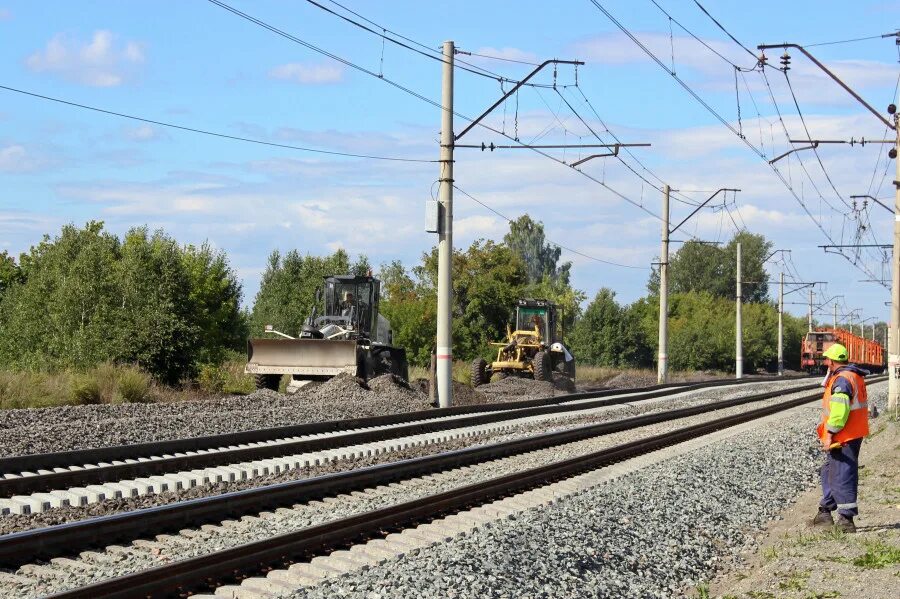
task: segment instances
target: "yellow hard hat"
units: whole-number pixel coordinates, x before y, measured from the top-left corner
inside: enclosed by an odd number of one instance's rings
[[[848,362],[848,352],[846,347],[838,343],[834,343],[823,353],[823,357],[830,359],[837,362]]]

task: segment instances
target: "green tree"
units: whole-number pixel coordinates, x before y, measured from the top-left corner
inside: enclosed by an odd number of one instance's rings
[[[202,318],[195,318],[195,306],[191,298],[191,281],[183,263],[180,249],[176,241],[161,231],[156,231],[151,235],[146,227],[133,229],[126,234],[121,247],[121,259],[118,266],[121,306],[116,328],[119,332],[117,352],[119,359],[139,364],[154,373],[165,382],[172,383],[192,374],[195,353],[201,345],[200,339]]]
[[[235,343],[240,317],[236,306],[241,291],[224,255],[205,248],[182,248],[161,230],[150,234],[146,227],[130,230],[122,240],[104,230],[101,222],[90,222],[80,229],[72,225],[65,226],[57,237],[44,236],[43,241],[21,256],[18,279],[0,298],[0,365],[17,369],[87,369],[105,361],[138,363],[164,382],[175,382],[194,373],[196,358],[221,355],[223,344]]]
[[[9,288],[0,305],[0,363],[11,368],[84,368],[115,357],[118,344],[118,324],[121,301],[116,274],[121,247],[117,237],[103,231],[103,223],[90,221],[82,230],[67,224],[55,240],[47,236],[20,259],[26,281]]]
[[[511,250],[521,258],[525,265],[529,284],[538,284],[547,276],[554,282],[560,281],[565,285],[569,285],[571,262],[560,263],[561,247],[546,243],[544,227],[541,222],[533,220],[526,214],[510,222],[510,230],[504,237],[503,241]]]
[[[6,251],[0,252],[0,301],[6,289],[16,283],[22,282],[23,274],[13,257],[8,255]]]
[[[464,252],[454,252],[452,269],[453,281],[453,326],[454,354],[457,359],[469,360],[478,355],[488,355],[489,343],[505,337],[507,323],[512,322],[515,301],[521,297],[527,280],[527,275],[524,263],[508,246],[488,240],[477,240]],[[415,268],[414,272],[421,283],[419,291],[422,297],[436,295],[437,263],[437,247],[424,256],[422,265]]]
[[[240,350],[247,336],[247,322],[240,306],[242,286],[223,251],[214,249],[206,242],[198,247],[190,245],[183,247],[181,259],[189,281],[190,297],[194,312],[194,321],[199,329],[200,345],[195,361],[202,363],[219,363],[227,350]]]
[[[744,301],[752,303],[766,301],[768,296],[768,277],[763,264],[770,252],[772,244],[761,235],[745,232],[737,233],[725,247],[693,241],[687,242],[669,258],[669,292],[673,294],[695,292],[705,292],[717,297],[735,299],[736,264],[737,242],[742,244],[742,280],[746,282],[743,287]],[[654,270],[648,282],[648,290],[653,295],[659,295],[659,274]]]
[[[586,308],[583,315],[579,320],[572,335],[571,344],[578,363],[605,366],[617,366],[624,365],[623,338],[622,340],[624,310],[615,300],[615,292],[607,288],[602,288]]]

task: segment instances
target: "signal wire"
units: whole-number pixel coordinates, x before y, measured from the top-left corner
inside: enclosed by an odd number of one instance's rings
[[[163,127],[242,142],[321,154],[386,161],[425,163],[435,163],[440,161],[432,160],[381,156],[375,155],[350,153],[279,143],[233,135],[166,122],[96,107],[3,85],[0,85],[0,89],[40,99],[86,110]]]

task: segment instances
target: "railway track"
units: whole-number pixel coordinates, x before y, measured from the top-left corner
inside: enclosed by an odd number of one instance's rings
[[[460,407],[377,417],[327,422],[144,444],[11,457],[0,460],[0,514],[30,514],[68,505],[81,506],[107,499],[126,498],[223,482],[233,482],[338,460],[369,456],[417,445],[426,445],[479,434],[495,433],[513,425],[573,413],[585,413],[602,408],[710,389],[767,382],[759,379],[743,379],[680,385],[665,385],[629,390],[608,390],[579,393],[538,400]],[[812,389],[814,384],[797,388]]]
[[[399,528],[435,518],[650,451],[812,401],[821,395],[816,393],[686,427],[598,451],[375,510],[187,560],[65,592],[58,597],[106,597],[167,596],[219,584],[328,553],[360,539],[379,538]],[[797,390],[781,390],[774,392],[535,436],[516,440],[235,493],[4,536],[0,540],[0,561],[7,566],[32,562],[39,558],[69,553],[122,538],[132,538],[161,533],[276,507],[383,487],[390,482],[424,476],[451,468],[459,469],[595,437],[730,408],[791,393]]]

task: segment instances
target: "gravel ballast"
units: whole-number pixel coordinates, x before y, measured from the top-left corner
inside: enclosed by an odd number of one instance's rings
[[[822,458],[811,431],[819,413],[816,407],[795,411],[803,416],[784,420],[643,470],[542,509],[531,510],[511,519],[488,524],[473,533],[364,571],[355,572],[292,595],[296,599],[322,599],[339,596],[350,599],[441,597],[473,598],[530,597],[604,597],[665,598],[684,595],[716,571],[739,560],[742,553],[755,548],[754,534],[817,480],[816,472]],[[870,391],[870,400],[883,407],[887,387],[882,383]]]
[[[212,551],[401,501],[442,491],[461,484],[467,484],[570,457],[649,435],[742,411],[739,407],[681,421],[655,425],[634,431],[583,441],[459,470],[447,472],[389,487],[380,487],[375,493],[355,494],[264,514],[226,523],[219,527],[205,527],[186,536],[162,537],[153,542],[141,542],[95,554],[91,553],[52,565],[28,566],[0,578],[0,594],[8,593],[12,596],[36,596],[87,584],[93,581]],[[515,531],[506,531],[507,523],[493,525],[469,538],[458,539],[446,547],[476,541],[473,547],[452,549],[446,559],[440,557],[442,549],[437,547],[434,560],[423,565],[411,560],[433,555],[431,551],[393,563],[384,571],[377,569],[328,584],[337,585],[312,591],[316,597],[334,597],[349,593],[352,597],[461,596],[481,597],[508,596],[569,596],[568,587],[556,588],[555,583],[574,584],[567,571],[582,562],[566,559],[559,563],[548,561],[543,577],[553,593],[529,595],[510,591],[498,595],[485,591],[493,584],[520,584],[524,577],[517,575],[505,583],[496,574],[516,564],[518,559],[544,562],[546,549],[561,550],[582,532],[569,532],[556,539],[566,526],[596,525],[602,527],[618,521],[617,510],[602,508],[599,522],[593,522],[591,513],[565,513],[555,516],[560,531],[547,529],[530,540]],[[794,446],[790,457],[774,455],[767,466],[778,474],[769,483],[781,487],[766,513],[770,514],[810,478],[797,477],[802,469],[791,465],[797,454]],[[616,481],[591,509],[607,503],[625,504],[630,509],[652,497],[641,485],[655,486],[657,474],[650,474],[641,479]],[[749,472],[751,493],[745,502],[736,506],[741,515],[753,511],[762,491],[760,464],[750,460],[738,470],[742,475],[750,467],[759,471]],[[659,509],[649,514],[675,517],[684,507],[677,498],[683,486],[676,482],[666,503],[651,503]],[[720,482],[719,478],[734,467],[733,459],[716,464],[718,472],[702,474],[703,484],[713,487]],[[722,510],[722,495],[716,494],[705,504],[693,507],[697,512]],[[807,409],[803,421],[788,426],[789,432],[808,431],[810,418],[814,418],[815,409]],[[790,445],[784,431],[779,431],[770,442],[780,452]],[[490,545],[495,542],[518,544],[510,554],[512,562],[502,555],[508,548],[493,549]],[[653,543],[654,535],[639,527],[634,531],[645,545]],[[476,566],[486,560],[498,569],[481,573]],[[546,511],[532,511],[521,517],[521,523],[538,517]],[[717,516],[717,527],[735,524],[728,517]],[[485,575],[482,586],[475,581],[460,581],[459,576],[476,578]],[[709,466],[702,460],[694,460],[693,467],[702,471]],[[569,556],[573,558],[584,549],[573,543]],[[804,445],[800,454],[813,454],[812,450]],[[458,561],[464,558],[471,551],[471,563]],[[588,553],[578,557],[582,561],[596,554]],[[655,525],[666,528],[670,525],[663,520]],[[529,558],[524,554],[530,547],[533,553]],[[552,568],[562,568],[560,573],[551,572]],[[539,527],[549,526],[535,519]],[[586,522],[567,522],[571,518]],[[734,538],[743,537],[732,532]]]
[[[85,506],[67,506],[25,515],[12,514],[0,518],[0,535],[100,516],[169,504],[180,501],[219,494],[341,471],[479,445],[519,439],[534,434],[550,432],[613,420],[686,407],[727,399],[741,397],[780,388],[793,387],[796,383],[780,381],[759,386],[737,387],[691,392],[682,395],[608,407],[589,414],[565,413],[541,421],[520,424],[504,431],[498,431],[461,440],[411,448],[364,458],[337,461],[314,467],[291,470],[281,474],[263,476],[235,482],[225,482],[134,497],[108,499]]]

